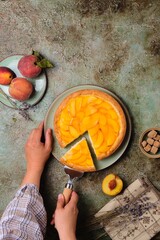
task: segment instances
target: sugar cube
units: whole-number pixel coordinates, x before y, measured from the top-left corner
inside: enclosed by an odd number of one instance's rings
[[[151,145],[153,145],[154,141],[152,138],[147,138],[147,143]]]
[[[148,143],[146,147],[144,147],[144,149],[147,153],[148,152],[151,150],[151,147]]]
[[[148,134],[147,136],[150,138],[153,138],[157,136],[157,132],[155,130],[151,130]]]
[[[143,141],[142,141],[141,145],[144,147],[146,147],[147,143],[145,140]]]
[[[154,146],[152,146],[151,151],[153,154],[156,154],[158,150],[158,148]]]
[[[158,141],[154,141],[153,145],[158,148],[160,147],[160,142]]]
[[[157,135],[154,139],[154,140],[159,141],[160,141],[160,135]]]

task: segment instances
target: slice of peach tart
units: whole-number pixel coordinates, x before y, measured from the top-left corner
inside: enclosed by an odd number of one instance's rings
[[[70,150],[65,153],[60,160],[61,163],[76,170],[80,171],[89,172],[94,171],[96,170],[89,150],[87,142],[85,138],[83,138],[73,146],[70,149]]]
[[[101,160],[109,156],[115,152],[121,144],[124,138],[126,131],[126,120],[125,115],[122,108],[118,102],[110,95],[102,91],[98,90],[83,90],[77,91],[71,94],[64,99],[59,106],[56,111],[54,119],[54,131],[59,145],[63,148],[88,131],[89,138],[91,142],[93,149],[98,160]]]

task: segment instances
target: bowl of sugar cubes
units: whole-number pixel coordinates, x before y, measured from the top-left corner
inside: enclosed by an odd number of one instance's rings
[[[147,157],[152,158],[160,158],[160,128],[149,128],[142,133],[140,137],[139,144],[140,149],[144,155],[145,154]]]

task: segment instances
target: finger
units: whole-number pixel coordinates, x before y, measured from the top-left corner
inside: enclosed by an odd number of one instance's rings
[[[64,198],[63,194],[59,194],[58,197],[56,209],[59,209],[64,207]]]
[[[52,149],[53,142],[52,131],[51,129],[47,129],[45,136],[45,148],[49,151],[53,150]]]
[[[34,134],[35,130],[34,128],[30,133],[28,139],[29,140],[31,140],[33,137],[35,133]]]
[[[37,129],[38,130],[37,133],[37,137],[40,141],[41,140],[42,134],[43,133],[44,121],[42,121],[39,125]]]
[[[33,132],[33,136],[32,137],[35,141],[40,142],[41,142],[41,139],[43,130],[44,122],[43,121],[39,124],[38,128],[34,129]]]
[[[55,223],[55,212],[52,216],[52,219],[50,223],[52,225],[56,224]]]
[[[38,127],[38,130],[39,128],[42,132],[44,125],[44,121],[40,122],[40,123]]]
[[[52,225],[56,224],[55,223],[55,219],[53,218],[50,223]]]
[[[43,127],[43,123],[44,125],[43,121],[39,124],[38,128],[33,129],[29,136],[28,140],[32,141],[33,139],[35,142],[35,137],[36,139],[36,140],[40,141],[42,135]]]
[[[73,205],[77,205],[78,201],[79,198],[77,193],[74,191],[73,191],[71,195],[71,197],[69,203],[69,204]]]

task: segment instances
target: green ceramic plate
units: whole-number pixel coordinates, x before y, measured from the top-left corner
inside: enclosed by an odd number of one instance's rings
[[[39,102],[42,98],[45,92],[47,85],[47,80],[46,76],[44,72],[42,72],[38,77],[34,78],[27,78],[33,85],[35,90],[31,97],[27,100],[25,102],[21,102],[11,98],[11,102],[7,97],[7,96],[11,97],[10,96],[8,91],[9,87],[4,85],[0,85],[0,90],[2,89],[2,91],[0,91],[0,101],[2,103],[9,107],[17,109],[25,109],[29,107],[27,106],[33,106]],[[22,55],[15,55],[7,58],[0,62],[0,66],[4,66],[9,68],[14,71],[17,77],[23,77],[19,71],[17,67],[19,60],[24,56]],[[6,95],[5,95],[1,92],[3,91]]]
[[[45,118],[45,132],[47,128],[51,128],[53,130],[54,144],[53,150],[52,153],[54,157],[58,160],[60,159],[65,152],[69,150],[72,145],[77,141],[74,141],[74,143],[70,144],[65,148],[61,148],[58,143],[54,134],[53,123],[54,116],[57,109],[59,105],[63,100],[65,98],[70,94],[74,92],[79,90],[94,89],[100,90],[109,94],[117,100],[120,104],[124,111],[126,118],[127,122],[127,126],[126,135],[120,147],[110,156],[100,161],[96,160],[96,159],[95,155],[93,158],[95,166],[97,171],[108,167],[117,161],[122,155],[128,146],[131,135],[131,121],[129,113],[127,109],[120,99],[113,93],[108,90],[98,86],[90,85],[80,85],[82,86],[77,86],[67,90],[57,97],[51,105]],[[88,139],[88,144],[89,142],[88,136],[86,133],[84,136]],[[77,140],[78,142],[78,140],[83,137],[81,135]]]

